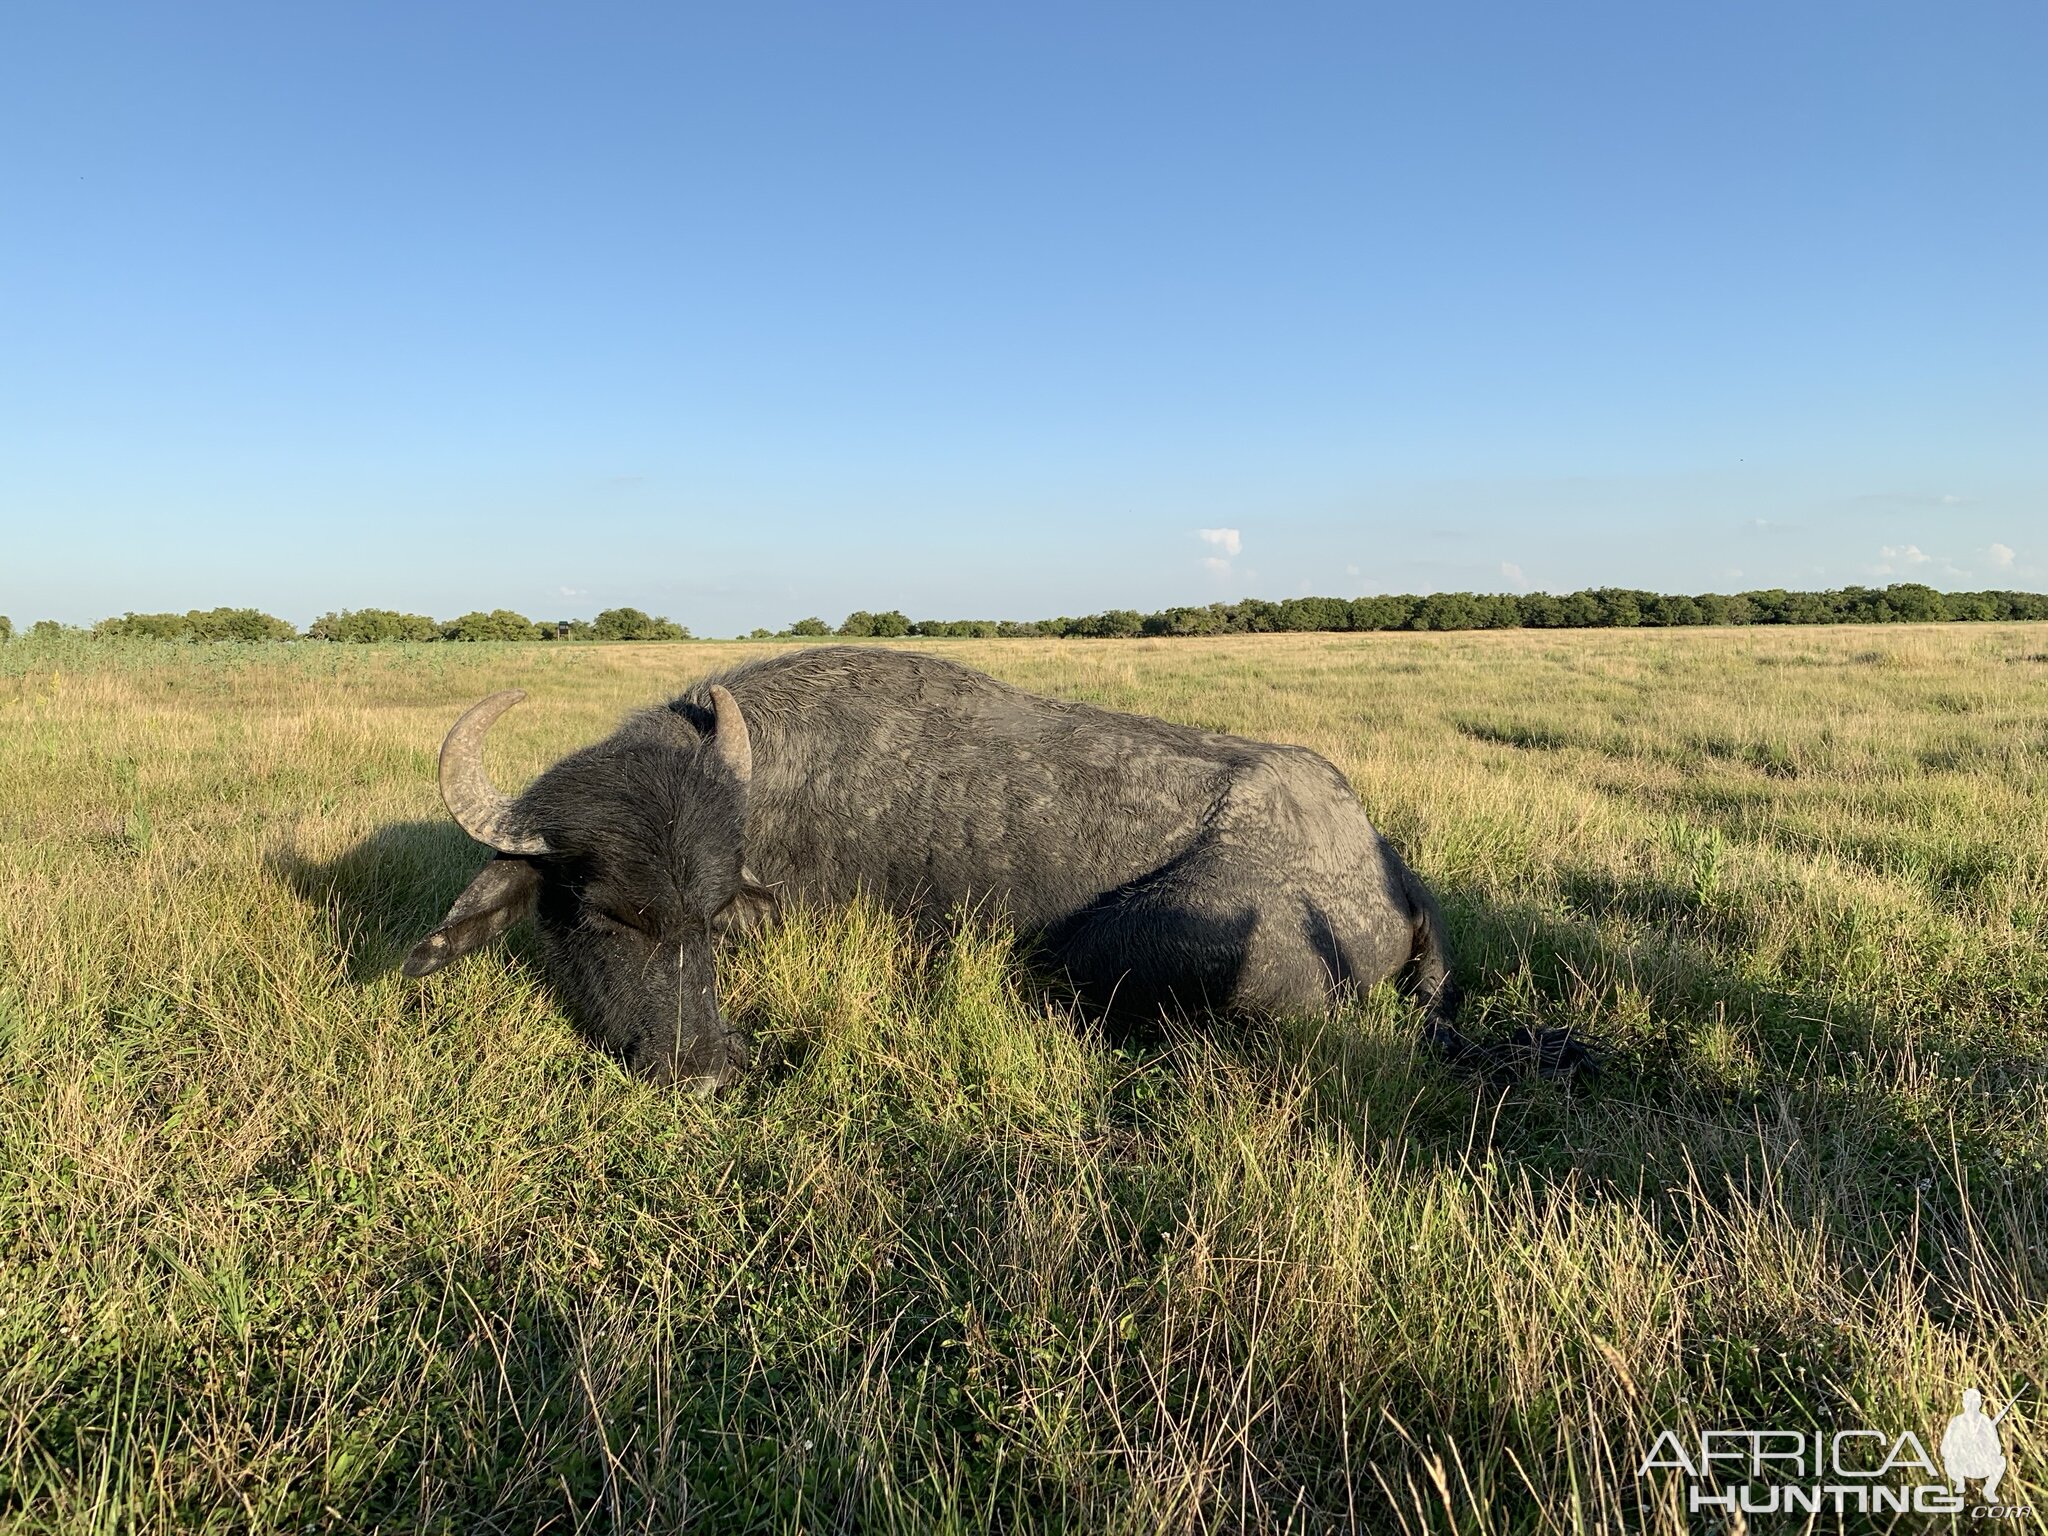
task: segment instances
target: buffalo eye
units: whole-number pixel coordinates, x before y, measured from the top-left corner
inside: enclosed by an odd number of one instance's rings
[[[644,915],[638,912],[629,912],[619,907],[591,904],[586,907],[586,912],[603,924],[644,934],[649,932]]]

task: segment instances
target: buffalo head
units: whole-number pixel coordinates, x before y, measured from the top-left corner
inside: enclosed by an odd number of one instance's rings
[[[752,752],[748,728],[730,691],[713,684],[708,710],[685,702],[636,717],[611,737],[554,763],[515,799],[495,790],[482,767],[482,740],[495,719],[526,696],[517,689],[494,694],[468,710],[451,729],[442,748],[439,776],[443,799],[458,825],[497,854],[460,896],[439,927],[413,948],[402,968],[411,977],[430,975],[531,915],[536,921],[546,972],[566,1006],[586,1029],[643,1075],[710,1091],[738,1064],[742,1049],[719,1009],[713,943],[741,905],[767,898],[742,872]]]

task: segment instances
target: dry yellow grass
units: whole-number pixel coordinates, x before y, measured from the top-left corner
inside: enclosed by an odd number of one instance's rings
[[[534,696],[492,736],[504,784],[753,646],[319,648],[0,645],[0,1526],[12,1531],[329,1530],[1684,1530],[1679,1490],[1634,1476],[1659,1429],[1869,1424],[1934,1437],[1966,1384],[2007,1402],[2008,1499],[2042,1506],[2048,1148],[2048,633],[2036,626],[1266,637],[1194,642],[939,642],[930,647],[1034,688],[1318,748],[1446,900],[1475,1030],[1571,1023],[1609,1049],[1599,1084],[1482,1091],[1414,1055],[1402,1006],[1378,994],[1340,1023],[1116,1041],[1065,1015],[979,930],[925,951],[880,913],[847,912],[766,936],[727,967],[732,1004],[765,1048],[738,1091],[702,1105],[633,1082],[575,1038],[517,941],[422,984],[391,969],[479,862],[437,807],[433,753],[460,706],[510,684]]]

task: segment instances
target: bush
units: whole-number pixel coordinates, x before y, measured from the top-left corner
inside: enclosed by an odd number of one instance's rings
[[[1143,634],[1144,616],[1133,610],[1109,610],[1071,623],[1067,633],[1092,638],[1122,638]]]
[[[391,641],[429,641],[439,638],[440,631],[434,620],[428,616],[375,608],[324,614],[314,621],[306,630],[307,638],[334,642],[371,643]]]
[[[995,620],[964,620],[924,620],[911,623],[909,631],[912,635],[945,638],[994,638],[1001,628]]]
[[[798,620],[783,633],[790,636],[805,637],[819,637],[829,635],[832,631],[823,619],[814,616]]]
[[[192,641],[272,641],[297,639],[299,633],[292,624],[256,609],[219,607],[212,610],[192,610],[184,614],[168,613],[145,614],[127,613],[120,618],[102,619],[90,631],[95,638],[135,638]]]
[[[487,613],[478,611],[466,614],[441,626],[441,637],[448,640],[472,642],[529,640],[537,637],[536,627],[523,616],[509,610],[499,609]]]
[[[598,614],[593,624],[594,638],[605,641],[637,641],[690,639],[688,629],[664,617],[650,616],[637,608],[623,607],[604,610]]]
[[[141,614],[129,612],[118,618],[109,617],[94,624],[91,633],[95,639],[128,638],[166,640],[190,640],[195,638],[191,624],[185,615],[173,613]]]

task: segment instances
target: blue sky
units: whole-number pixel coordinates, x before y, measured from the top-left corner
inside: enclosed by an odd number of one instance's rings
[[[341,605],[573,615],[630,602],[717,634],[860,607],[1015,618],[1254,595],[1623,584],[1687,591],[1919,578],[1940,586],[2048,586],[2048,11],[2035,4],[1633,4],[1604,5],[36,5],[11,11],[0,85],[0,606],[20,621],[248,602],[300,620]]]

